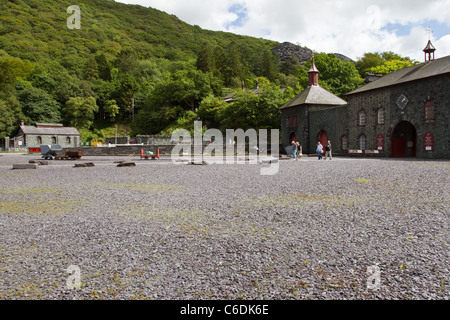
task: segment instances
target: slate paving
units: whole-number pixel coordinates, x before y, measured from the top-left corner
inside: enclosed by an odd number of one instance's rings
[[[353,299],[357,300],[388,299],[428,299],[449,300],[449,183],[450,161],[441,161],[335,158],[331,161],[319,161],[315,158],[279,161],[279,172],[271,176],[261,176],[261,169],[269,163],[224,165],[210,164],[198,166],[164,160],[147,161],[134,157],[84,157],[79,161],[52,161],[34,170],[15,170],[12,165],[37,159],[27,155],[0,155],[0,299],[101,299],[202,300],[245,299],[294,300]],[[132,162],[137,166],[117,167],[119,161]],[[93,163],[93,167],[73,167],[77,163]]]

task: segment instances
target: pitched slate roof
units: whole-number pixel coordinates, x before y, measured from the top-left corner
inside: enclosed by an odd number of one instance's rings
[[[335,106],[346,105],[347,103],[346,101],[336,96],[330,92],[323,88],[319,86],[309,86],[299,94],[292,99],[280,108],[284,109],[293,107],[307,104],[314,105],[328,105]]]
[[[24,134],[39,135],[67,135],[65,136],[74,135],[80,135],[79,131],[75,128],[71,127],[65,127],[56,125],[50,126],[52,125],[42,126],[30,126],[22,125],[24,126],[20,126],[20,132],[21,130]]]
[[[430,61],[395,71],[389,74],[384,76],[379,79],[353,91],[346,95],[350,95],[378,89],[388,87],[413,81],[419,80],[444,74],[450,73],[450,55],[442,58]]]

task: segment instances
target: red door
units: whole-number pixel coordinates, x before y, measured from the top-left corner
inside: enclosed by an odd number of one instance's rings
[[[326,131],[323,131],[323,129],[320,133],[319,140],[323,146],[327,145],[328,141],[327,135]]]
[[[393,131],[391,141],[391,155],[393,158],[416,157],[417,147],[417,132],[413,124],[407,121],[401,121],[395,128]]]
[[[394,138],[396,137],[392,138],[392,157],[395,158],[402,158],[406,156],[406,147],[407,143],[406,139],[402,138]]]
[[[297,142],[296,134],[294,132],[292,133],[291,134],[289,138],[289,145],[293,142],[291,141]]]

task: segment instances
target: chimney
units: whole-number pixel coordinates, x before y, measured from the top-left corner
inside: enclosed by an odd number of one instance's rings
[[[20,126],[24,126],[24,120],[21,120],[20,125]]]

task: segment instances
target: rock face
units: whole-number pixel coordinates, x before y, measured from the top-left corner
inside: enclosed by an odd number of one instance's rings
[[[312,55],[312,50],[308,48],[299,46],[288,42],[284,42],[271,50],[276,53],[279,57],[280,61],[283,62],[290,61],[295,58],[299,60],[302,65],[306,62],[310,60]]]
[[[284,42],[271,50],[278,55],[281,62],[291,61],[294,58],[298,59],[299,62],[303,65],[312,58],[312,50],[306,47],[302,47],[288,42]],[[353,62],[353,60],[349,58],[344,55],[337,53],[335,53],[337,58],[343,61],[349,61]]]

